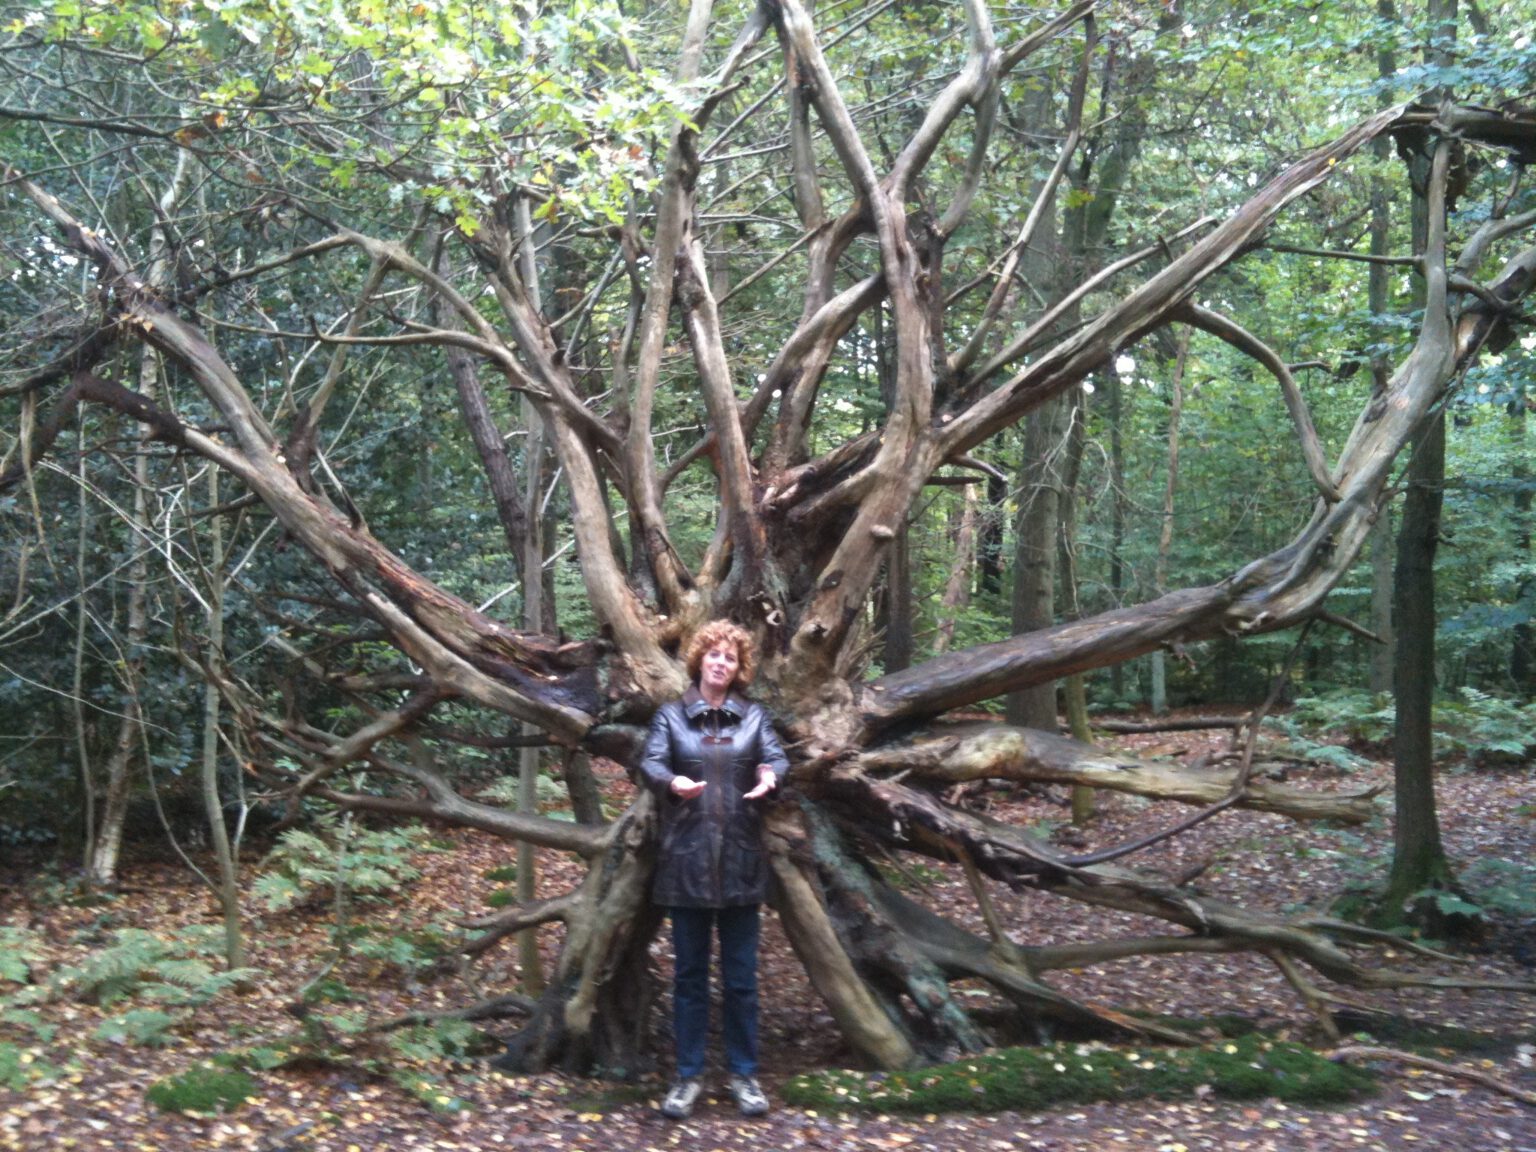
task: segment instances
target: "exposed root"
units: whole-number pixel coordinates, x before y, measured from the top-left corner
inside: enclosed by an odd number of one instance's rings
[[[459,922],[462,927],[482,930],[481,934],[464,944],[458,951],[467,956],[479,955],[507,936],[528,928],[555,921],[568,919],[575,906],[576,893],[567,893],[561,896],[533,903],[511,907],[493,916],[481,917]]]
[[[419,1024],[429,1024],[447,1020],[471,1021],[501,1019],[516,1015],[531,1016],[535,1010],[537,1002],[527,997],[515,994],[506,994],[454,1009],[406,1013],[380,1022],[368,1030],[372,1032],[387,1032]]]

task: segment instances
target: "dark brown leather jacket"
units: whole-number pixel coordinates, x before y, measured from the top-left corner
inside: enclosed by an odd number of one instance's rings
[[[762,903],[767,897],[768,873],[761,841],[762,810],[769,797],[749,802],[742,797],[756,786],[758,765],[768,764],[781,784],[789,766],[773,728],[768,711],[732,692],[719,709],[711,708],[695,686],[680,700],[662,706],[653,719],[640,766],[645,781],[659,797],[661,838],[652,899],[660,905],[715,908]],[[683,801],[670,792],[671,781],[678,774],[707,784],[700,796]]]

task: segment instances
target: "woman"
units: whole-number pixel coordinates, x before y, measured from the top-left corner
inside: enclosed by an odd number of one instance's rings
[[[776,789],[789,766],[764,708],[743,698],[737,691],[752,682],[756,657],[750,634],[727,621],[713,621],[696,633],[686,652],[687,671],[694,683],[680,700],[664,705],[653,719],[641,766],[646,783],[660,796],[661,837],[652,899],[669,910],[675,959],[674,1019],[677,1077],[662,1103],[662,1114],[677,1120],[689,1116],[701,1091],[708,1018],[708,985],[712,930],[720,939],[724,1038],[731,1091],[742,1115],[762,1115],[770,1106],[757,1081],[757,961],[760,905],[766,897],[768,873],[761,842],[763,800]]]

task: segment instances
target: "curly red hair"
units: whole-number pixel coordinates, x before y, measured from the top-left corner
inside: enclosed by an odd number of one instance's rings
[[[685,660],[688,677],[696,684],[700,680],[702,660],[705,654],[719,644],[728,643],[735,646],[739,664],[733,687],[746,687],[753,681],[757,665],[755,644],[750,633],[730,621],[721,619],[707,623],[696,632],[686,648]]]

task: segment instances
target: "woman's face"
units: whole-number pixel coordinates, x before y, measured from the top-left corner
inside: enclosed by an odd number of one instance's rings
[[[700,687],[718,693],[727,692],[735,680],[739,667],[739,659],[736,646],[732,642],[723,641],[708,649],[701,660],[700,671]]]

